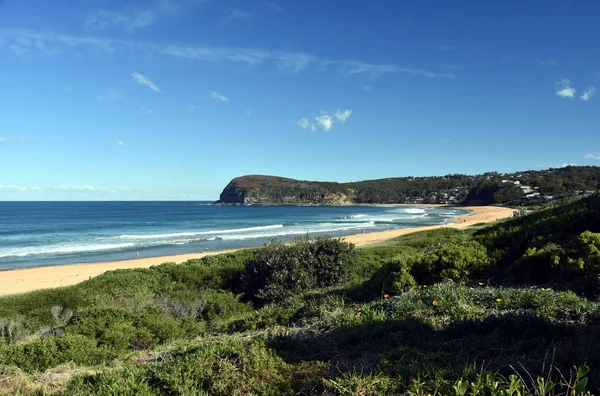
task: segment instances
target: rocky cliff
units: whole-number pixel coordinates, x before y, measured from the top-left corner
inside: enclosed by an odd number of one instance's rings
[[[299,205],[341,205],[353,203],[354,193],[352,189],[338,183],[306,181],[271,176],[251,175],[234,178],[224,189],[217,204]]]

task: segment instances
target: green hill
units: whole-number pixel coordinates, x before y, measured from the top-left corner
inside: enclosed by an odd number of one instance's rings
[[[600,167],[582,166],[569,166],[564,168],[535,171],[527,171],[504,174],[493,172],[480,175],[449,175],[437,177],[412,177],[390,178],[347,183],[304,181],[272,176],[252,175],[235,178],[225,187],[217,203],[228,204],[301,205],[329,205],[387,203],[439,203],[481,205],[501,204],[512,205],[535,205],[557,199],[588,195],[596,191],[600,183]]]

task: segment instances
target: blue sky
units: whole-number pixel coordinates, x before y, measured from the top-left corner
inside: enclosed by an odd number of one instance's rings
[[[0,0],[0,200],[216,199],[230,178],[246,174],[269,174],[309,180],[351,181],[397,176],[525,170],[567,165],[600,165],[600,81],[600,2],[592,0],[488,1],[321,1],[149,0],[141,1],[85,0]]]

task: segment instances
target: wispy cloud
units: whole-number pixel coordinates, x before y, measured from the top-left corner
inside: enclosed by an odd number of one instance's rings
[[[114,89],[115,88],[110,88],[98,96],[97,97],[98,100],[116,100],[122,97],[123,97],[124,93],[122,91]]]
[[[153,111],[145,106],[144,105],[140,105],[140,109],[145,112],[151,114],[153,114]]]
[[[336,118],[337,122],[344,124],[343,123],[349,118],[352,113],[352,110],[351,110],[345,109],[347,110],[338,110],[334,111],[333,116]]]
[[[135,72],[131,73],[131,77],[138,83],[142,85],[144,85],[157,92],[160,92],[160,89],[154,84],[150,78],[139,73]]]
[[[98,193],[102,194],[111,193],[121,193],[138,192],[140,189],[133,187],[123,187],[109,188],[93,185],[56,185],[51,188],[51,190],[66,193],[72,192]]]
[[[558,62],[554,60],[547,60],[540,62],[540,64],[543,67],[549,67],[547,68],[558,66]]]
[[[585,158],[588,159],[600,160],[600,153],[590,153],[586,155]]]
[[[27,138],[24,136],[21,136],[14,138],[0,137],[0,144],[12,144],[16,143],[18,144],[22,144],[27,142]]]
[[[557,89],[556,93],[559,97],[568,98],[574,98],[575,96],[576,91],[575,89],[571,87],[572,82],[567,79],[563,79],[556,83],[556,89]]]
[[[277,66],[279,70],[299,72],[313,65],[323,71],[333,68],[339,72],[348,76],[365,75],[375,78],[387,73],[402,73],[433,78],[455,78],[455,74],[434,71],[391,64],[382,64],[368,63],[357,60],[345,60],[323,59],[315,55],[302,52],[284,51],[277,51],[254,48],[243,48],[212,46],[201,46],[157,43],[128,40],[109,39],[96,37],[67,35],[54,33],[17,30],[0,30],[0,40],[5,40],[7,47],[24,39],[38,44],[28,47],[32,52],[45,53],[41,48],[45,48],[59,51],[67,49],[92,49],[97,56],[98,51],[109,53],[139,51],[144,51],[169,56],[201,61],[226,62],[244,63],[252,66],[269,62]]]
[[[185,6],[208,2],[203,0],[175,1],[171,0],[144,1],[144,6],[128,7],[117,9],[96,9],[88,13],[84,20],[85,27],[91,30],[104,30],[112,28],[119,28],[128,32],[132,32],[138,29],[146,28],[155,24],[162,16],[179,14]]]
[[[347,109],[345,110],[336,110],[332,112],[326,111],[321,111],[321,115],[314,118],[314,122],[311,123],[308,118],[302,118],[296,122],[297,126],[303,129],[310,129],[315,132],[317,129],[321,129],[325,131],[329,131],[332,130],[335,124],[341,124],[345,123],[352,113],[352,110]]]
[[[226,20],[244,19],[251,18],[254,14],[253,12],[245,10],[234,8],[227,8],[225,11],[226,16]]]
[[[123,141],[119,140],[117,140],[116,143],[121,146],[124,147],[125,147],[125,143]]]
[[[296,125],[300,127],[301,128],[306,129],[310,128],[311,125],[308,119],[309,118],[302,118],[296,122]]]
[[[60,185],[52,187],[53,190],[64,191],[106,191],[107,189],[102,187],[91,185]]]
[[[465,67],[460,65],[454,64],[447,64],[442,66],[444,69],[455,70],[463,69]]]
[[[348,75],[363,74],[369,74],[373,79],[387,73],[404,73],[424,76],[432,78],[455,78],[456,76],[450,73],[438,73],[420,69],[400,67],[395,65],[377,64],[372,64],[351,60],[334,60],[322,62],[325,66],[330,65],[338,66],[339,71]]]
[[[84,24],[88,29],[102,30],[117,26],[127,31],[132,31],[136,29],[143,28],[153,25],[156,21],[158,17],[158,11],[153,8],[146,8],[144,9],[128,10],[120,11],[100,9],[89,13],[84,20]]]
[[[590,100],[595,92],[595,87],[590,87],[585,90],[584,91],[580,97],[580,99],[586,101]]]
[[[229,102],[230,100],[230,99],[223,95],[215,91],[212,91],[210,95],[213,99],[218,100],[224,102]]]
[[[330,131],[333,127],[334,120],[333,119],[329,114],[323,114],[315,118],[317,126],[321,127],[324,131]]]
[[[279,12],[283,11],[283,7],[277,3],[271,2],[267,4],[269,5],[268,6],[272,11]]]
[[[32,191],[36,192],[40,192],[44,190],[41,187],[37,186],[31,186],[9,185],[4,185],[0,184],[0,191],[5,191],[26,192]]]

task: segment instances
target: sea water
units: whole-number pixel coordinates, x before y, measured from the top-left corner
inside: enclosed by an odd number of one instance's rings
[[[451,218],[468,214],[467,210],[447,207],[365,206],[230,206],[212,205],[208,202],[0,202],[0,270],[42,266],[112,261],[144,257],[171,255],[257,246],[267,242],[270,237],[287,241],[302,235],[335,237],[370,232],[443,224]]]

